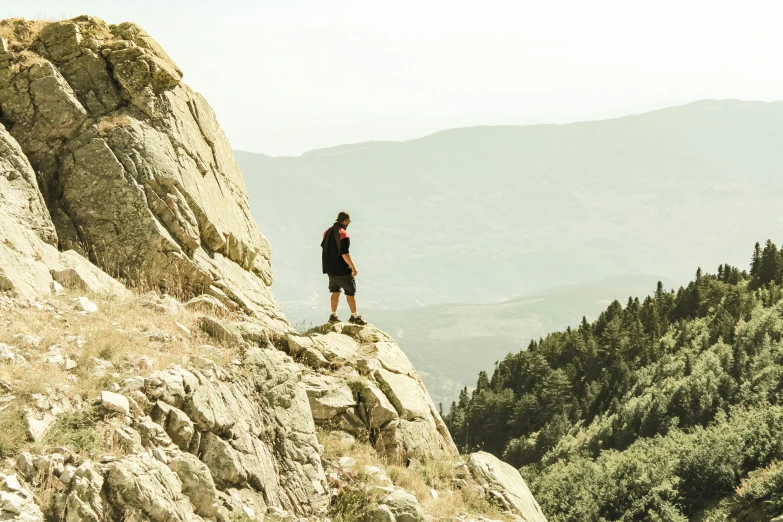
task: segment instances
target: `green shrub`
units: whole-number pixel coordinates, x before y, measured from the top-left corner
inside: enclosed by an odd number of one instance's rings
[[[4,458],[14,456],[22,447],[27,442],[28,436],[27,426],[20,407],[12,405],[0,413],[0,458]]]
[[[97,429],[97,418],[94,412],[90,410],[60,414],[47,432],[43,440],[43,445],[54,446],[65,446],[79,453],[89,453],[96,450],[99,446],[100,439]]]

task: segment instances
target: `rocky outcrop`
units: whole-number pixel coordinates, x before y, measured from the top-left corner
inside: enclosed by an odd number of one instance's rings
[[[490,497],[496,500],[503,508],[520,516],[526,522],[547,522],[540,507],[531,493],[519,472],[512,466],[485,452],[478,452],[470,455],[467,460],[468,467],[475,478],[489,493]]]
[[[18,39],[3,42],[0,58],[0,107],[2,119],[39,175],[51,219],[41,219],[41,197],[34,198],[34,216],[25,216],[44,241],[83,254],[110,273],[192,295],[210,295],[232,310],[238,309],[274,329],[284,331],[289,328],[269,288],[272,282],[269,245],[250,216],[245,185],[230,147],[205,99],[181,82],[182,72],[160,46],[135,24],[108,25],[96,18],[83,17],[39,26],[19,20],[3,22]]]
[[[459,454],[445,425],[421,380],[405,354],[388,335],[374,327],[338,324],[318,327],[307,336],[288,335],[286,348],[293,357],[311,368],[314,374],[305,384],[315,420],[322,426],[343,430],[355,435],[368,438],[381,454],[395,461],[405,462],[412,458],[425,459],[453,457]]]
[[[300,368],[288,356],[272,348],[254,348],[245,355],[241,375],[211,365],[198,369],[177,367],[126,380],[120,393],[103,392],[100,402],[103,414],[115,418],[114,439],[124,456],[105,458],[101,462],[85,461],[74,467],[64,465],[66,458],[57,454],[47,457],[20,456],[17,468],[26,480],[40,483],[56,481],[62,484],[55,497],[53,510],[57,520],[90,520],[107,522],[117,520],[182,521],[215,520],[227,522],[232,512],[253,512],[252,520],[272,510],[313,518],[326,513],[328,489],[307,396],[300,384]]]
[[[35,172],[15,139],[0,124],[0,290],[29,300],[39,296],[51,295],[54,281],[63,286],[88,290],[98,293],[125,293],[124,287],[73,251],[59,252],[57,248],[57,235],[37,183]]]

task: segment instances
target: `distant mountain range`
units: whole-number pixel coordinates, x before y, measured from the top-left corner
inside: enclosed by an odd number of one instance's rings
[[[746,266],[747,237],[779,237],[783,224],[778,198],[783,186],[783,102],[717,101],[712,100],[609,120],[559,125],[476,127],[449,130],[406,142],[372,142],[313,151],[298,157],[276,158],[244,152],[235,153],[248,183],[252,213],[272,244],[276,283],[273,290],[290,316],[316,306],[327,308],[326,282],[320,271],[319,237],[341,208],[352,212],[353,254],[359,268],[360,306],[405,308],[438,303],[492,302],[564,284],[576,284],[626,273],[656,273],[680,282],[689,279],[694,265],[714,267],[723,262]]]

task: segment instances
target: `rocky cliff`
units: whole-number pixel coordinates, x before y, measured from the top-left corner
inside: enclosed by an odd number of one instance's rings
[[[6,36],[0,43],[0,102],[3,123],[22,149],[37,175],[56,235],[39,223],[45,239],[56,241],[60,249],[77,251],[108,272],[133,283],[144,282],[188,295],[207,294],[282,331],[287,326],[269,289],[272,282],[269,245],[250,216],[244,182],[229,145],[205,99],[181,82],[182,72],[158,44],[133,23],[109,26],[97,19],[83,17],[70,21],[46,24],[16,20],[4,21],[0,31]]]
[[[96,18],[82,17],[52,24],[9,19],[0,23],[0,317],[0,387],[6,395],[0,398],[1,453],[16,460],[0,477],[0,511],[4,520],[253,520],[268,517],[322,519],[329,513],[379,520],[423,520],[422,499],[477,497],[475,504],[526,520],[545,520],[518,473],[484,453],[462,462],[444,424],[410,361],[389,336],[374,328],[339,324],[297,334],[286,322],[271,292],[270,247],[249,215],[245,186],[227,141],[206,101],[181,82],[182,72],[159,45],[134,24],[108,25]],[[412,495],[401,487],[408,469],[424,469],[420,476],[432,476],[434,463],[446,464],[436,476],[448,478]],[[326,440],[348,441],[349,452],[368,455],[387,470],[326,449]],[[23,437],[11,437],[18,422],[25,428]],[[362,501],[347,502],[358,491]]]

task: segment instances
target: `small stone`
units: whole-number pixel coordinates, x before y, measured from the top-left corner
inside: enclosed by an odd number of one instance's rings
[[[97,305],[85,297],[79,297],[72,300],[74,301],[76,310],[89,314],[94,313],[98,311]]]
[[[108,410],[128,415],[129,411],[129,402],[127,398],[120,394],[107,391],[101,391],[101,404]]]
[[[21,499],[15,495],[9,494],[4,492],[0,492],[0,503],[2,503],[2,511],[10,513],[14,515],[21,515]]]
[[[213,361],[205,357],[197,355],[193,355],[190,359],[192,365],[196,368],[200,370],[208,370],[213,369],[215,365]]]
[[[26,361],[24,357],[16,352],[16,350],[11,346],[6,344],[0,343],[0,362],[8,364],[16,364],[14,365],[24,364]]]
[[[120,385],[118,383],[114,382],[113,381],[110,385],[111,390],[114,392],[119,392],[121,389]]]
[[[155,459],[156,459],[164,464],[168,464],[168,458],[166,454],[161,447],[156,447],[153,451],[153,455]]]
[[[47,396],[41,394],[35,393],[31,395],[34,406],[39,410],[43,411],[47,411],[51,409],[51,404]]]
[[[34,465],[32,454],[28,452],[21,452],[17,457],[16,463],[16,467],[22,474],[25,479],[29,481],[32,477],[35,470]]]
[[[191,335],[191,331],[185,326],[178,322],[175,322],[175,325],[182,331],[187,335]]]
[[[62,285],[56,281],[52,280],[50,284],[52,294],[56,295],[61,293],[65,290],[64,289]]]
[[[98,377],[105,377],[108,372],[108,370],[114,368],[114,366],[111,362],[106,360],[93,357],[91,360],[94,364],[93,376]]]
[[[51,425],[55,420],[55,416],[47,412],[35,412],[29,408],[25,414],[25,420],[27,424],[29,436],[36,442],[42,439]]]
[[[101,457],[100,461],[103,463],[108,463],[113,462],[117,460],[117,457],[112,455],[105,455]]]
[[[377,508],[368,514],[364,520],[368,522],[395,522],[395,518],[394,515],[388,506],[382,505]]]
[[[68,356],[65,360],[65,370],[68,371],[75,369],[77,366],[77,362],[69,357]]]
[[[17,396],[11,395],[8,395],[0,397],[0,411],[4,410],[8,407],[15,401],[16,397]]]
[[[368,491],[373,495],[377,497],[384,497],[389,495],[395,491],[394,486],[384,486],[376,485],[371,487]]]
[[[350,470],[355,469],[357,465],[357,461],[351,457],[345,456],[338,459],[338,463],[340,467],[344,470]]]
[[[13,474],[6,477],[5,481],[5,485],[9,490],[14,491],[20,491],[22,487],[16,475]]]
[[[49,351],[43,358],[44,362],[50,365],[61,366],[65,365],[65,359],[60,351],[58,347],[54,346],[50,347]]]
[[[150,357],[146,355],[142,355],[137,359],[136,363],[136,367],[140,369],[146,370],[150,370],[154,369],[154,360]]]
[[[63,472],[59,477],[61,482],[65,484],[69,484],[73,477],[76,470],[75,466],[70,465],[66,465]]]
[[[439,494],[438,491],[432,488],[430,488],[430,494],[433,500],[437,500],[439,498]]]
[[[382,486],[389,487],[393,486],[393,482],[386,474],[382,469],[376,466],[371,466],[367,465],[362,467],[361,471],[361,475],[363,475],[372,481],[376,485]]]

